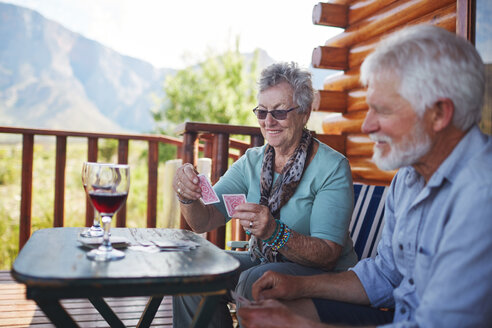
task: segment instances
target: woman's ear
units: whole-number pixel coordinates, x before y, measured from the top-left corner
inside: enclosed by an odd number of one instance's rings
[[[453,103],[451,99],[447,98],[443,98],[438,100],[435,104],[434,108],[432,110],[431,119],[433,130],[437,132],[441,131],[452,124],[454,113],[455,108]]]

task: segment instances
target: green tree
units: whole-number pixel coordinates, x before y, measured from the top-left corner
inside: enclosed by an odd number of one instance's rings
[[[234,49],[229,49],[220,55],[208,54],[202,63],[177,71],[175,75],[167,77],[164,84],[165,98],[160,100],[159,109],[154,112],[154,119],[161,133],[172,133],[173,125],[188,121],[252,125],[256,122],[251,111],[256,102],[256,88],[258,53],[254,54],[253,59],[248,63],[245,57],[239,53],[239,42],[237,38]]]

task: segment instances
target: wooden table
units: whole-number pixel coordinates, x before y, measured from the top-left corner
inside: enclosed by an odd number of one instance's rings
[[[60,299],[87,298],[101,314],[111,327],[125,327],[102,297],[150,296],[148,303],[137,327],[149,327],[162,300],[164,295],[193,294],[200,294],[205,296],[194,318],[192,327],[206,327],[221,295],[226,292],[226,280],[234,274],[239,266],[238,261],[198,235],[186,230],[173,229],[121,228],[112,228],[111,233],[115,236],[125,236],[133,245],[143,241],[175,239],[191,240],[200,244],[196,249],[188,251],[150,253],[129,249],[125,251],[126,257],[120,261],[102,262],[89,261],[86,257],[87,248],[82,248],[77,240],[81,228],[51,228],[35,231],[16,259],[11,272],[14,279],[26,285],[26,297],[35,301],[42,310],[57,327],[78,327],[75,322],[60,304]]]

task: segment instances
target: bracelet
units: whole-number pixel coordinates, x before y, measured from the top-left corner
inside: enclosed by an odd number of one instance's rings
[[[279,228],[280,222],[279,220],[275,220],[276,224],[275,230],[274,231],[270,237],[267,240],[263,240],[264,243],[268,243],[272,241],[275,237],[277,233]]]
[[[194,200],[188,199],[181,199],[178,195],[177,198],[181,203],[186,205],[190,204],[194,202]]]
[[[280,222],[280,225],[279,230],[275,237],[274,241],[270,243],[265,243],[269,246],[273,248],[279,241],[283,234],[286,226],[284,223]]]
[[[272,248],[274,251],[278,251],[280,249],[285,246],[289,239],[291,234],[291,229],[286,226],[282,238],[279,243],[272,247]]]

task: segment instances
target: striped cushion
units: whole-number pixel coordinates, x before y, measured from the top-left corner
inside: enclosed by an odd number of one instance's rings
[[[359,184],[354,183],[354,209],[350,225],[350,236],[354,243],[354,247],[359,259],[370,257],[375,257],[377,253],[377,245],[381,237],[383,222],[385,200],[388,188],[384,186],[379,186]]]

